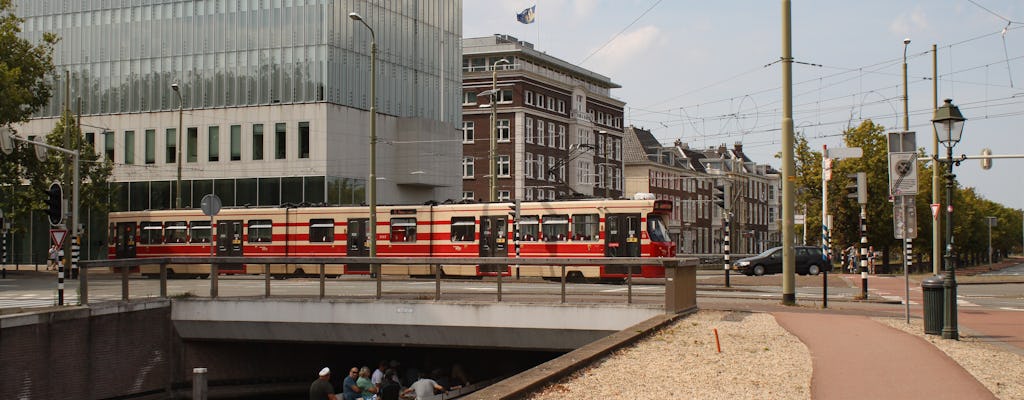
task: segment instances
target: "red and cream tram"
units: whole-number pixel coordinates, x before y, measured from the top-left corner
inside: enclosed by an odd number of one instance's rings
[[[198,210],[172,210],[121,212],[110,213],[109,258],[179,257],[184,256],[206,257],[211,254],[211,238],[215,239],[214,254],[222,256],[271,257],[295,257],[368,256],[368,206],[345,206],[341,207],[264,208],[223,208],[213,221]],[[595,200],[520,202],[520,258],[669,257],[676,255],[664,222],[672,212],[672,202],[663,200]],[[471,203],[463,204],[377,206],[377,257],[434,257],[438,258],[515,257],[512,211],[514,203]],[[442,275],[472,277],[491,276],[495,274],[560,278],[561,266],[517,266],[440,265]],[[664,277],[664,269],[657,263],[639,266],[566,266],[567,278],[578,280],[621,280],[631,271],[637,277]],[[382,265],[383,275],[434,275],[432,265]],[[319,273],[319,265],[270,265],[271,274],[277,276],[301,276]],[[210,269],[208,265],[168,265],[168,276],[207,276]],[[368,264],[326,265],[327,275],[369,274]],[[222,267],[220,273],[263,273],[263,265],[250,265],[247,272],[244,266]],[[150,277],[159,274],[158,266],[142,266],[139,272]]]

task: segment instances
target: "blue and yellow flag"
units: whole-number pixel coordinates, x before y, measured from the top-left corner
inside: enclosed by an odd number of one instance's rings
[[[535,19],[535,10],[536,6],[535,5],[525,9],[521,12],[517,14],[517,19],[520,23],[527,24],[533,23]]]

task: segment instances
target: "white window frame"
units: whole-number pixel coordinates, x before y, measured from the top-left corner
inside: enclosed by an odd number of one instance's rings
[[[548,147],[555,148],[557,139],[556,134],[556,126],[552,123],[548,123]]]
[[[564,114],[565,112],[565,101],[563,100],[558,100],[557,103],[557,111],[560,113]]]
[[[510,142],[510,119],[501,119],[497,121],[495,129],[496,129],[496,140],[499,142]]]
[[[534,122],[533,118],[527,117],[525,119],[525,143],[534,143]]]
[[[528,105],[533,105],[534,103],[534,94],[533,92],[529,90],[525,90],[524,93],[524,103]]]
[[[498,201],[509,201],[511,197],[510,195],[510,191],[506,190],[499,190],[498,193]]]
[[[534,153],[525,152],[525,163],[524,161],[525,168],[525,178],[534,178]]]
[[[462,194],[462,200],[473,200],[474,198],[474,192],[470,191],[463,191]]]
[[[463,91],[463,100],[462,105],[473,105],[477,104],[477,93],[474,91]]]
[[[544,130],[545,126],[545,121],[538,118],[537,123],[537,127],[536,144],[543,146],[545,142],[545,134]]]
[[[508,104],[513,102],[514,95],[512,89],[501,89],[496,93],[497,99],[498,104]]]
[[[506,178],[511,176],[511,159],[509,155],[498,155],[497,161],[498,177]]]
[[[475,141],[475,125],[474,121],[463,121],[462,125],[463,137],[462,144],[473,144]]]
[[[470,156],[465,156],[467,157],[463,157],[462,164],[462,169],[463,179],[470,179],[474,178],[475,170],[475,162],[474,158]]]
[[[564,125],[559,125],[558,128],[558,148],[563,150],[566,149],[566,126]]]

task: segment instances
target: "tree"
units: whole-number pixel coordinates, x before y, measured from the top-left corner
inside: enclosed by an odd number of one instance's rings
[[[47,104],[51,96],[51,88],[47,78],[54,70],[52,57],[54,46],[59,40],[54,33],[44,33],[43,42],[37,45],[17,36],[21,31],[20,25],[25,21],[13,13],[12,0],[0,0],[0,44],[0,83],[0,114],[0,126],[8,126],[14,123],[24,122],[34,113]]]

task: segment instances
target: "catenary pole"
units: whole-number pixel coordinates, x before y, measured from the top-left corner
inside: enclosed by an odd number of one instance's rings
[[[792,112],[792,67],[791,4],[790,0],[782,0],[782,23],[783,27],[782,38],[782,81],[783,96],[782,141],[782,201],[783,205],[782,209],[783,283],[782,303],[788,305],[796,305],[795,288],[795,253],[792,245],[794,237],[793,227],[794,219],[794,203],[793,190],[795,175],[794,148],[793,149],[794,138]]]

